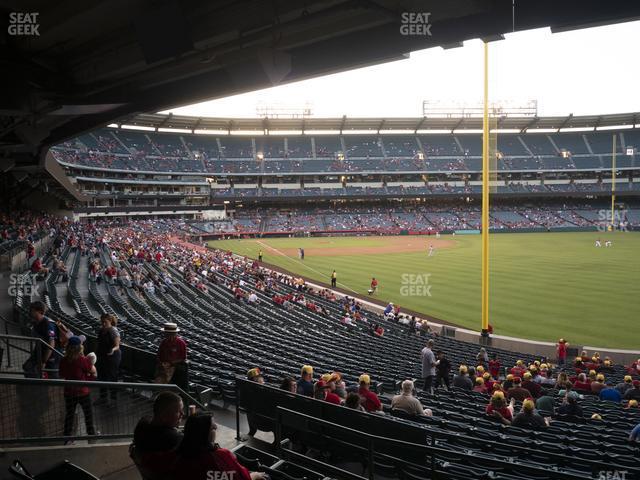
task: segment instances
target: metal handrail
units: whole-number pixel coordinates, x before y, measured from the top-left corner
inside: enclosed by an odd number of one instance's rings
[[[207,408],[188,393],[183,390],[175,384],[143,383],[129,382],[111,382],[70,380],[56,379],[20,378],[0,377],[0,385],[10,384],[19,385],[40,385],[44,387],[54,386],[75,387],[85,386],[96,387],[114,387],[127,388],[175,391],[182,397],[188,399],[191,404],[195,405],[199,408],[204,410]]]
[[[38,343],[38,342],[45,346],[61,357],[65,355],[61,351],[56,349],[50,345],[40,338],[38,337],[21,336],[17,335],[0,334],[0,340],[20,340]]]
[[[337,407],[322,400],[312,399],[299,394],[281,390],[272,385],[258,384],[237,375],[235,379],[236,397],[236,418],[237,438],[239,437],[240,421],[239,415],[240,411],[246,411],[246,409],[240,405],[239,384],[246,384],[259,389],[270,389],[288,397],[298,397],[317,402],[328,408]],[[498,440],[489,440],[471,436],[467,437],[489,445],[506,448],[526,454],[539,453],[539,452],[529,447],[514,445]],[[425,428],[425,432],[430,436],[432,443],[436,440],[443,438],[446,439],[456,439],[461,437],[457,434],[440,430],[436,431],[431,428]],[[600,461],[588,459],[580,459],[584,464],[589,465],[594,471],[603,464]],[[546,451],[544,453],[550,458],[558,460],[565,458],[565,454]],[[368,412],[366,415],[370,415],[379,416]],[[282,408],[287,409],[278,405],[278,409]],[[633,468],[624,467],[630,470]],[[316,417],[309,416],[311,419]],[[633,469],[635,471],[640,471],[637,469]],[[300,413],[300,415],[308,415]]]
[[[293,451],[283,448],[281,431],[283,420],[283,415],[289,415],[301,418],[360,436],[366,440],[367,447],[360,447],[368,450],[369,479],[374,480],[374,457],[379,456],[405,464],[424,468],[424,466],[414,464],[388,454],[376,454],[374,442],[389,444],[394,444],[405,449],[424,452],[434,458],[434,454],[451,454],[453,450],[431,445],[423,445],[375,435],[334,423],[292,410],[278,406],[276,416],[277,426],[276,439],[280,449],[289,453]],[[492,457],[486,459],[496,464],[496,467],[517,467],[540,474],[549,475],[550,470],[527,464],[517,463]],[[556,470],[552,472],[557,479],[577,480],[584,478],[583,474],[576,474],[569,472],[562,472]],[[456,454],[466,458],[472,457],[485,459],[480,452],[455,452]],[[435,467],[432,462],[431,469]]]
[[[0,315],[0,320],[4,321],[5,329],[5,334],[9,336],[9,325],[16,327],[22,330],[23,326],[23,325],[19,323],[12,320],[9,320],[1,314]]]
[[[91,387],[91,391],[117,390],[135,395],[135,392],[148,391],[155,393],[172,391],[177,394],[183,399],[185,416],[188,415],[188,408],[193,405],[202,410],[208,410],[205,406],[179,387],[173,384],[166,384],[123,382],[111,382],[47,379],[12,377],[0,377],[0,388],[14,387],[18,390],[27,386],[35,389],[42,388],[43,392],[50,392],[52,387],[64,388]],[[38,444],[76,440],[103,440],[132,439],[135,428],[131,425],[115,433],[98,433],[94,435],[80,434],[65,436],[47,436],[43,434],[39,436],[27,436],[8,438],[0,438],[0,445],[31,444]],[[14,406],[19,409],[25,406],[14,401]],[[151,402],[154,395],[148,397],[143,395],[146,401]],[[10,405],[3,405],[3,409],[10,409]],[[107,422],[111,416],[105,417]]]

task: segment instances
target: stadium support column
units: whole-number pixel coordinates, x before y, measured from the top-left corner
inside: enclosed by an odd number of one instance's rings
[[[484,42],[484,89],[483,122],[482,187],[482,296],[482,336],[488,336],[489,322],[489,186],[489,117],[488,94],[488,43]]]
[[[614,132],[612,143],[613,141],[612,152],[612,180],[611,193],[612,191],[611,200],[611,229],[614,230],[615,228],[615,202],[616,180],[616,142],[617,138]]]

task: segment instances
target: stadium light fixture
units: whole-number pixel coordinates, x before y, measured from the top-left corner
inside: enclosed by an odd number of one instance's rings
[[[269,130],[269,135],[274,136],[295,135],[300,135],[304,132],[301,130]]]
[[[134,130],[145,131],[154,131],[157,130],[153,127],[142,126],[134,125],[126,125],[124,124],[119,127],[122,129]]]
[[[611,126],[606,126],[596,127],[597,132],[598,131],[615,130],[628,129],[632,129],[634,125],[609,125]]]
[[[426,135],[433,134],[451,134],[453,130],[449,129],[418,129],[417,131],[416,129],[416,134]]]
[[[409,134],[413,134],[415,130],[409,129],[384,129],[386,130],[381,130],[378,132],[382,135],[388,135],[399,134],[397,135],[403,134],[401,135]]]
[[[212,130],[206,129],[197,129],[192,131],[194,132],[192,133],[199,135],[228,135],[228,131],[226,130],[218,130],[210,129]]]
[[[107,127],[112,128],[117,128],[115,129],[119,128],[119,125],[115,123],[110,123],[112,124],[108,124]]]
[[[354,129],[350,130],[343,130],[342,133],[344,135],[375,135],[377,134],[377,130],[360,129]]]
[[[493,129],[492,128],[491,133],[503,134],[516,133],[520,133],[520,129],[514,128],[515,129],[510,129],[506,128],[504,129]]]
[[[254,135],[259,136],[263,136],[265,131],[261,130],[233,130],[229,132],[231,135],[244,136],[250,136]]]
[[[585,132],[594,131],[596,127],[564,127],[566,128],[561,128],[560,127],[559,132],[563,133],[574,132]]]
[[[534,128],[530,129],[526,129],[525,133],[557,133],[559,129],[555,128]]]
[[[458,130],[453,130],[452,134],[479,134],[483,133],[483,130],[481,129],[456,129]]]
[[[189,129],[173,128],[158,128],[157,130],[158,132],[175,133],[185,133],[189,134],[193,131]]]
[[[309,129],[311,130],[305,130],[304,134],[307,135],[338,135],[340,134],[340,130],[325,130],[321,129],[313,130]]]

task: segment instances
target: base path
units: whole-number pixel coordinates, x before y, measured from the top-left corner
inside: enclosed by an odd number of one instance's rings
[[[437,239],[432,237],[410,236],[396,236],[394,237],[384,237],[384,241],[378,246],[344,246],[313,248],[314,247],[305,248],[305,256],[321,257],[326,256],[328,257],[350,255],[383,254],[386,253],[405,253],[428,252],[430,244],[435,250],[455,247],[455,241],[448,239]],[[298,248],[279,248],[278,250],[285,255],[291,257],[298,257]],[[332,243],[329,239],[323,244]],[[369,239],[373,237],[362,237]],[[267,239],[262,240],[268,243]]]

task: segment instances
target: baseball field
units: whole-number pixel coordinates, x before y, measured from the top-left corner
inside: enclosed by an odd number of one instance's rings
[[[574,233],[491,234],[490,257],[490,321],[496,334],[551,341],[564,336],[570,343],[613,348],[640,349],[640,234],[621,232],[603,234],[579,232]],[[372,276],[380,282],[374,298],[441,319],[453,324],[478,330],[480,326],[481,288],[481,237],[477,235],[447,235],[440,238],[415,236],[283,238],[211,241],[210,246],[253,258],[262,250],[264,262],[315,281],[329,284],[332,271],[336,270],[338,288],[366,298]],[[299,247],[305,250],[304,262],[299,259]],[[594,242],[600,237],[603,245],[599,249]],[[604,240],[611,240],[612,247],[604,247]],[[429,256],[429,245],[433,245],[433,254]]]

